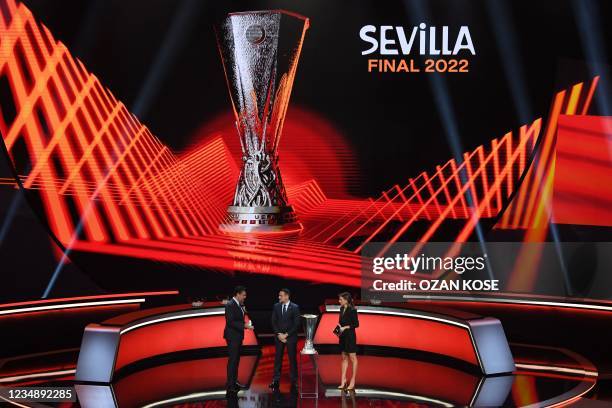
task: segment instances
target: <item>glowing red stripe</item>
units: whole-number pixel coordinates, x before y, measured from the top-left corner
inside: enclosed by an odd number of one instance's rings
[[[377,256],[380,256],[386,252],[392,244],[398,240],[401,236],[410,226],[421,212],[425,210],[432,198],[430,197],[428,201],[422,204],[420,208],[410,220],[403,225],[387,243],[379,253]],[[455,197],[452,202],[450,202],[443,213],[447,213],[458,200],[460,196],[464,193],[467,188],[465,185]],[[466,159],[457,168],[455,174],[459,174],[459,173],[470,159],[476,154],[476,150],[471,153],[465,155]],[[428,231],[431,236],[441,223],[443,219],[439,216],[434,222]],[[444,186],[437,189],[435,194],[438,194]],[[450,180],[450,179],[446,181],[445,186]],[[414,252],[418,250],[415,246]]]
[[[562,104],[565,98],[565,91],[557,93],[551,113],[548,120],[547,128],[534,173],[534,180],[532,190],[525,211],[525,220],[522,225],[530,226],[533,225],[534,213],[534,207],[536,212],[540,211],[536,207],[539,197],[539,193],[542,183],[546,184],[547,174],[547,170],[552,163],[550,163],[551,155],[554,144],[554,140],[557,124],[557,120],[562,108]]]
[[[440,166],[438,165],[437,164],[436,168],[440,181],[444,187],[444,191],[445,199],[447,204],[451,201],[451,197],[448,188],[448,183],[447,183],[442,170]],[[451,213],[453,218],[458,218],[455,210],[455,206],[451,206]]]
[[[335,247],[339,248],[346,244],[348,241],[360,231],[369,223],[375,219],[377,215],[381,213],[387,206],[392,205],[392,201],[390,200],[384,204],[382,208],[380,208],[350,234],[346,236],[344,240],[339,244]],[[407,205],[408,202],[404,202],[400,208],[392,213],[391,216],[385,218],[382,224],[378,227],[377,231],[380,231],[389,222],[396,216],[401,219],[400,212],[403,207]],[[363,245],[369,241],[367,238],[366,241],[359,246],[354,252],[358,252]],[[408,189],[409,185],[408,185],[401,190],[402,192]],[[400,193],[397,193],[394,197],[394,199],[398,197]],[[355,219],[348,222],[352,223]],[[421,174],[426,176],[425,172]],[[378,199],[377,201],[372,204],[377,204]],[[410,198],[414,197],[414,193],[412,197]]]
[[[73,120],[73,125],[78,136],[82,134],[92,134],[94,139],[90,142],[82,142],[83,149],[83,155],[80,162],[89,161],[95,162],[94,153],[94,149],[98,146],[98,151],[107,166],[111,165],[112,161],[104,144],[99,144],[106,130],[103,125],[99,130],[96,130],[92,114],[90,114],[89,109],[85,109],[84,105],[80,103],[80,109],[86,125],[89,129],[83,129],[79,120]],[[130,236],[122,216],[107,188],[103,187],[98,190],[106,209],[107,213],[111,220],[110,224],[117,238],[122,239],[128,239]],[[87,80],[91,85],[88,89],[88,94],[84,95],[83,102],[91,98],[91,93],[94,88],[93,85],[96,80],[94,76],[88,75]],[[95,181],[98,182],[105,178],[96,164],[94,173]],[[67,62],[73,69],[78,70],[73,59],[68,55]],[[92,102],[93,110],[97,109]]]
[[[184,178],[189,178],[189,184],[186,182],[182,183],[186,185],[191,185],[195,184],[196,174],[198,180],[206,180],[217,185],[231,186],[233,184],[228,180],[219,179],[224,169],[220,167],[218,172],[211,168],[211,165],[219,166],[223,163],[226,167],[228,162],[223,156],[224,151],[223,149],[224,145],[219,140],[215,140],[212,144],[203,147],[197,154],[177,162],[175,164],[179,169]],[[215,232],[221,218],[224,214],[219,205],[212,202],[207,196],[205,192],[200,190],[197,195],[193,195],[192,201],[200,208],[200,216],[204,219],[208,226],[207,228],[209,233]],[[198,174],[201,170],[205,168],[206,174]],[[210,160],[212,165],[203,164]]]
[[[439,205],[437,194],[435,194],[433,188],[432,183],[434,178],[433,176],[430,180],[429,178],[425,172],[423,180],[425,186],[426,186],[431,198],[432,198],[435,206],[437,210],[437,214],[441,214],[440,203]]]
[[[595,76],[592,81],[590,86],[589,89],[587,96],[583,105],[583,108],[581,112],[582,115],[586,115],[590,106],[595,90],[599,81],[600,76]]]
[[[415,196],[419,198],[419,205],[418,209],[416,213],[411,210],[411,219],[406,223],[412,223],[413,220],[416,220],[422,211],[427,211],[426,205],[423,202],[418,194],[425,186],[422,186],[419,190],[415,190],[415,185],[411,178],[411,181],[407,187],[412,186],[415,192],[409,199],[396,210],[392,217],[396,214],[400,212],[403,208],[408,207],[410,202]],[[391,218],[389,218],[384,222],[367,237],[353,252],[357,253],[362,250],[362,248],[376,236],[387,224]],[[434,175],[435,176],[441,174],[447,166],[451,165],[451,160],[442,166],[437,168],[438,169]],[[448,182],[442,181],[442,185],[444,188]],[[421,173],[420,177],[427,173]],[[439,207],[437,211],[440,211]]]
[[[225,194],[228,198],[234,194],[232,190],[235,183],[234,177],[227,177],[228,163],[233,163],[233,159],[229,157],[226,147],[219,137],[210,143],[198,149],[181,161],[185,167],[186,174],[192,174],[192,180],[196,179],[202,184],[198,192],[198,200],[206,204],[205,211],[212,228],[216,229],[219,223],[226,216],[224,207],[227,203],[213,203],[207,196],[210,191],[217,191],[219,186],[227,186]],[[230,172],[236,173],[235,166],[229,166]],[[205,186],[205,190],[201,188]]]
[[[172,295],[176,295],[180,293],[176,290],[169,290],[167,291],[139,292],[133,292],[112,294],[94,295],[72,297],[56,298],[44,299],[0,304],[0,309],[11,308],[22,306],[28,306],[62,302],[78,302],[87,300],[91,300],[113,298],[119,298],[138,297],[149,296]]]
[[[150,183],[146,175],[149,165],[153,160],[149,151],[145,147],[143,140],[147,138],[148,134],[145,128],[143,136],[138,141],[135,147],[136,156],[139,160],[135,162],[139,177],[132,185],[132,188],[138,189],[138,184],[142,181],[150,199],[151,199],[157,209],[157,213],[166,229],[164,236],[168,233],[172,236],[178,235],[172,223],[161,206],[157,198],[157,195],[153,193]],[[129,114],[124,108],[121,113],[121,123],[124,128],[130,129]]]
[[[494,182],[500,177],[499,157],[496,153],[494,156],[493,166],[494,176],[493,178]],[[496,189],[496,199],[495,212],[497,213],[502,207],[502,197],[501,192],[502,188],[501,185]],[[493,139],[492,144],[492,148],[495,150],[497,147],[498,143],[497,139]],[[512,177],[510,175],[508,178]]]
[[[426,218],[429,220],[433,219],[432,218],[427,207],[424,203],[423,199],[420,193],[421,191],[424,187],[424,185],[417,189],[416,183],[416,179],[409,178],[409,183],[412,188],[414,192],[414,195],[417,197],[420,207],[424,209],[424,213]],[[423,172],[418,176],[424,177],[427,173]]]
[[[473,207],[478,206],[478,199],[476,190],[475,186],[476,178],[475,174],[472,170],[472,158],[478,154],[482,148],[482,144],[474,150],[472,154],[468,156],[468,152],[463,154],[463,160],[466,165],[467,181],[462,181],[464,184],[469,186],[465,192],[471,195],[471,203],[468,207],[468,216],[470,216],[473,211]],[[476,174],[481,174],[477,172]],[[480,169],[480,167],[477,168]]]
[[[345,228],[362,215],[365,214],[374,207],[375,209],[375,204],[383,199],[380,196],[378,199],[374,200],[365,208],[361,210],[351,211],[347,212],[345,215],[338,219],[334,222],[329,224],[315,235],[310,237],[313,240],[317,239],[319,236],[328,230],[337,226],[341,222],[345,221],[345,217],[350,216],[356,212],[358,213],[349,221],[345,223],[330,237],[321,241],[328,242],[334,236],[338,234],[342,230]]]
[[[432,236],[440,225],[448,215],[450,207],[459,200],[459,196],[463,195],[468,189],[473,189],[473,185],[476,181],[476,177],[483,172],[486,165],[491,159],[493,155],[498,153],[499,145],[496,145],[496,150],[492,150],[491,154],[489,154],[485,162],[481,163],[475,172],[468,171],[468,179],[461,189],[443,213],[432,223],[427,231],[419,240],[419,242],[427,242]],[[470,155],[464,154],[464,161],[460,167],[459,165],[458,171],[460,171],[463,164],[469,163],[472,158],[482,146],[473,151]],[[472,216],[473,212],[472,210],[470,216]],[[468,168],[472,168],[467,164]]]
[[[87,212],[84,221],[84,228],[90,239],[97,241],[101,241],[106,238],[96,212],[92,210],[88,212],[89,202],[87,195],[77,191],[76,198],[76,203],[81,212]],[[75,165],[74,157],[65,137],[61,137],[56,131],[40,156],[37,160],[37,164],[47,161],[55,146],[59,146],[60,152],[59,156],[65,168],[71,169]],[[59,126],[64,125],[54,104],[48,92],[42,92],[40,97],[46,107],[47,118],[52,129],[58,129]],[[55,86],[54,89],[60,94],[55,96],[61,99],[57,102],[66,107],[68,104],[68,99],[62,86]],[[30,25],[35,38],[38,43],[38,47],[42,50],[45,48],[40,37],[40,33],[34,25]],[[52,71],[49,80],[56,84],[60,83],[57,75],[57,71]],[[28,43],[29,40],[28,36],[24,36],[25,43],[30,50],[34,45]],[[66,108],[66,116],[68,113],[68,108]],[[29,178],[31,181],[35,175]]]
[[[200,232],[197,231],[192,220],[197,222],[197,218],[191,209],[196,207],[192,203],[188,204],[185,200],[185,193],[181,187],[182,183],[178,182],[176,175],[172,168],[172,164],[168,158],[170,154],[167,149],[161,160],[166,163],[167,167],[161,171],[161,178],[166,180],[167,188],[167,192],[173,199],[173,200],[179,209],[180,219],[185,223],[190,235],[196,235],[202,232],[201,226],[198,221],[198,227],[200,228]],[[189,212],[191,216],[186,216],[185,211]]]
[[[487,170],[485,166],[483,171],[480,176],[482,183],[483,191],[483,195],[487,194],[488,190]],[[478,156],[479,163],[485,162],[484,154],[484,150],[481,146]],[[487,202],[486,209],[486,215],[491,218],[492,214],[490,204],[491,203]],[[489,155],[493,155],[494,161],[497,157],[497,151],[493,150]]]
[[[109,140],[114,150],[114,156],[118,157],[110,167],[103,179],[99,181],[102,184],[106,184],[107,180],[113,179],[118,187],[119,193],[123,196],[126,190],[126,187],[116,170],[118,164],[122,162],[124,157],[122,154],[125,150],[121,149],[118,145],[117,137],[111,133],[114,123],[118,116],[121,107],[117,104],[113,109],[110,115],[105,121],[100,130],[104,129],[108,133],[107,140]],[[141,216],[136,210],[133,202],[128,198],[126,206],[130,221],[134,226],[139,237],[144,238],[148,238],[149,234],[142,221]],[[102,99],[98,93],[98,87],[94,87],[91,97]],[[99,117],[100,113],[96,104],[94,103],[94,109]]]
[[[175,178],[178,184],[184,199],[189,201],[189,204],[186,209],[191,213],[198,227],[199,234],[213,233],[215,230],[215,225],[208,219],[206,207],[203,206],[203,201],[194,195],[194,189],[188,188],[194,184],[193,179],[190,179],[189,174],[184,171],[184,167],[177,161],[176,156],[172,155],[167,158],[171,161],[172,168],[171,171],[175,172]],[[209,208],[211,206],[209,202]]]

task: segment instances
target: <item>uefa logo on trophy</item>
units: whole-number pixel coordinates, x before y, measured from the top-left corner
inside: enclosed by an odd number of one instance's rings
[[[278,147],[304,37],[310,21],[302,16],[284,11],[283,10],[230,13],[216,31],[218,44],[228,86],[242,152],[242,166],[232,205],[228,206],[228,220],[219,226],[223,232],[254,233],[279,232],[299,232],[302,228],[292,207],[288,202],[279,167]]]

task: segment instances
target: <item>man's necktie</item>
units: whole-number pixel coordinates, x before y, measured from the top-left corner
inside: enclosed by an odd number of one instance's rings
[[[287,305],[285,304],[284,303],[282,311],[282,315],[284,316],[286,312],[286,309]]]

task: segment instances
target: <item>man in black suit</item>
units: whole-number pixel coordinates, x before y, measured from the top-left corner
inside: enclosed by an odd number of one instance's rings
[[[279,291],[278,300],[280,301],[274,305],[271,322],[275,337],[275,353],[274,376],[269,388],[278,389],[281,375],[282,361],[285,347],[287,347],[290,369],[290,375],[292,387],[296,387],[298,374],[297,371],[297,335],[300,324],[300,311],[298,305],[290,301],[290,293],[289,289],[284,288]]]
[[[240,350],[244,337],[244,329],[253,330],[253,326],[249,323],[245,325],[245,317],[246,311],[244,307],[244,301],[246,298],[246,288],[243,286],[237,286],[234,290],[233,297],[225,304],[225,324],[224,335],[228,348],[227,379],[227,390],[231,392],[236,392],[241,388],[245,387],[237,382],[238,367],[240,358]]]

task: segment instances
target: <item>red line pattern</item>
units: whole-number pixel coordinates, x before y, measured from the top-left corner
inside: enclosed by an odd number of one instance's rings
[[[17,153],[25,150],[30,169],[23,183],[25,188],[38,188],[47,213],[51,229],[62,243],[69,244],[73,235],[94,242],[109,242],[211,233],[216,229],[216,221],[211,218],[191,189],[187,172],[180,165],[177,172],[177,158],[91,74],[87,72],[81,62],[73,58],[62,43],[56,41],[44,26],[39,25],[26,7],[11,0],[2,0],[0,71],[1,80],[13,96],[12,107],[3,104],[0,126],[6,146],[14,161],[22,160]],[[82,233],[76,229],[80,222],[83,226]]]
[[[446,219],[467,220],[465,228],[458,239],[467,237],[472,231],[476,220],[480,218],[490,218],[498,215],[526,168],[526,161],[519,158],[531,155],[540,130],[540,119],[528,126],[524,126],[519,130],[518,143],[512,143],[512,133],[508,133],[500,140],[494,139],[486,150],[484,146],[479,146],[474,151],[463,154],[463,161],[458,165],[453,159],[440,166],[436,166],[436,172],[431,174],[423,172],[416,179],[410,179],[408,184],[403,188],[396,187],[382,194],[380,198],[372,202],[367,208],[355,210],[352,216],[345,216],[334,229],[334,224],[328,227],[329,234],[322,240],[327,243],[334,243],[339,248],[349,246],[354,238],[358,238],[358,245],[353,245],[353,252],[359,253],[368,242],[387,241],[389,245],[400,240],[415,222],[423,220],[430,222],[430,226],[419,241],[429,241]],[[321,233],[315,237],[321,240]],[[389,239],[389,229],[393,230]],[[342,239],[335,239],[341,235]]]

